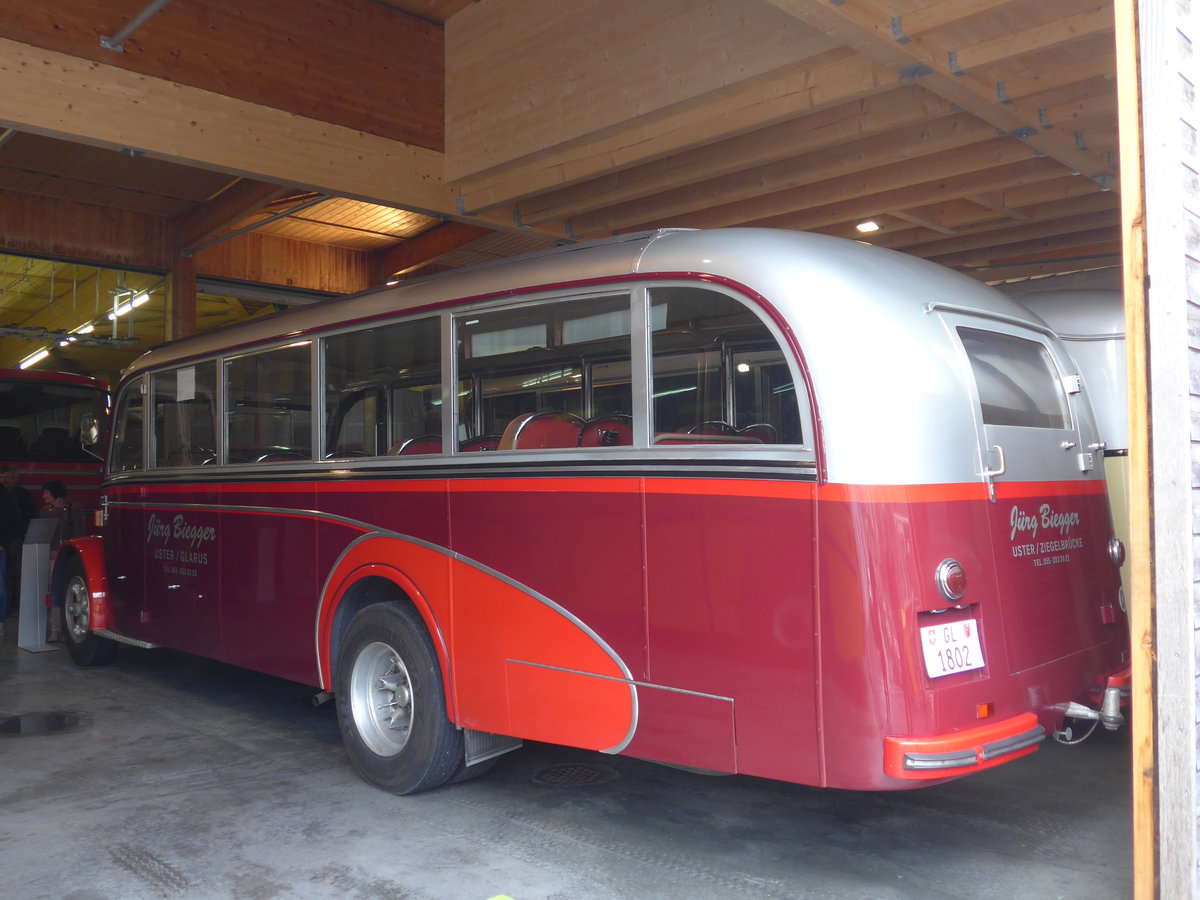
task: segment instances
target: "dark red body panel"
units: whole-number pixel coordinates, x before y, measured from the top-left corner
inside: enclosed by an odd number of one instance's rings
[[[106,534],[106,561],[113,627],[123,633],[322,687],[330,687],[330,626],[345,591],[360,577],[387,577],[415,598],[448,668],[451,709],[464,727],[623,752],[673,763],[828,786],[893,789],[912,785],[883,773],[884,741],[889,737],[942,735],[986,726],[977,707],[986,703],[994,720],[1034,711],[1051,727],[1056,703],[1081,699],[1124,663],[1124,618],[1104,620],[1102,607],[1115,599],[1116,571],[1102,556],[1108,528],[1103,487],[1010,487],[993,505],[980,484],[893,488],[822,485],[799,478],[516,477],[298,480],[114,487]],[[1068,529],[1071,559],[1035,567],[1002,532],[1012,505],[1046,504],[1079,517]],[[917,628],[936,621],[978,620],[986,667],[936,679],[927,677]],[[938,593],[933,571],[947,556],[960,560],[969,575],[968,592],[955,610]]]

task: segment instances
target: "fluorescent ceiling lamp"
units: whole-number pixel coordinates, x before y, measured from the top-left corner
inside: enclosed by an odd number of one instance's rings
[[[128,313],[133,309],[146,303],[150,298],[148,293],[142,293],[135,296],[132,300],[118,305],[114,311],[109,313],[107,317],[109,320],[113,320]]]
[[[881,227],[875,220],[867,220],[857,224],[856,227],[857,231],[864,234],[878,231]]]
[[[23,370],[38,364],[49,356],[49,348],[43,348],[24,359],[18,365],[19,369]]]

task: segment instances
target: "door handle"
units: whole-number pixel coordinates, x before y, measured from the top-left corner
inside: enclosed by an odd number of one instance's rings
[[[1004,453],[1002,446],[998,445],[993,445],[988,452],[996,452],[998,459],[998,464],[996,468],[990,468],[985,461],[982,474],[988,484],[989,498],[990,502],[996,503],[996,496],[994,479],[1005,474],[1006,470],[1006,465]]]

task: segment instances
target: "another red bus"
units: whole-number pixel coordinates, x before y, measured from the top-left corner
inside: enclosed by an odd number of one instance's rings
[[[523,738],[819,786],[883,790],[909,788],[977,772],[1026,755],[1079,719],[1118,726],[1128,663],[1128,628],[1118,609],[1120,545],[1113,536],[1093,416],[1070,358],[1047,325],[987,286],[912,257],[830,237],[760,229],[654,232],[577,245],[321,304],[155,349],[130,366],[119,389],[103,497],[103,536],[74,541],[57,559],[54,584],[72,657],[84,666],[109,660],[119,643],[168,646],[310,684],[334,695],[347,752],[365,780],[399,794],[473,777]]]
[[[106,384],[90,377],[54,372],[0,369],[0,464],[8,464],[19,470],[23,485],[40,499],[40,486],[51,479],[59,479],[67,486],[72,500],[90,513],[98,508],[102,463],[100,456],[84,448],[82,427],[89,422],[106,422],[110,392]]]

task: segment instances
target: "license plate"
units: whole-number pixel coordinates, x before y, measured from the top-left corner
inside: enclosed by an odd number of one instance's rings
[[[984,667],[984,661],[979,638],[977,621],[972,619],[920,628],[921,641],[927,673],[931,679]]]

